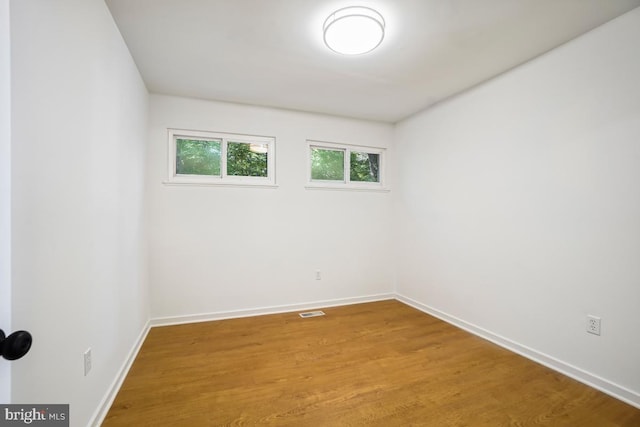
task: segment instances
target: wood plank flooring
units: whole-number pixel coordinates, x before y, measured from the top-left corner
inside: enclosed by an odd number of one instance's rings
[[[398,426],[640,426],[640,410],[394,300],[323,309],[327,316],[303,319],[292,313],[154,328],[150,332],[104,422],[104,426],[236,426],[248,425],[307,426],[353,426],[357,425]]]

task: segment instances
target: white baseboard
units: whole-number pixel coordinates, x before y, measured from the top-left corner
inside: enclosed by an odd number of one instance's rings
[[[536,362],[618,399],[640,409],[640,394],[560,360],[513,341],[436,309],[400,294],[396,294],[397,300],[475,335],[492,342],[506,349]]]
[[[246,317],[291,312],[301,310],[309,310],[330,307],[394,299],[396,297],[394,293],[385,293],[359,297],[352,297],[295,304],[272,306],[256,308],[207,313],[192,315],[162,317],[151,319],[151,327],[172,325],[201,322]]]
[[[102,424],[122,385],[150,330],[150,322],[148,321],[138,337],[117,374],[115,378],[91,419],[88,425],[97,427]]]

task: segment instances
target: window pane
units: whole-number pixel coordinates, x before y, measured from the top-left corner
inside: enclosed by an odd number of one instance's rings
[[[268,177],[268,144],[255,144],[235,142],[228,142],[227,149],[227,175],[234,176]]]
[[[332,150],[317,148],[311,148],[311,180],[325,180],[344,181],[344,156],[345,152],[340,150]]]
[[[356,182],[379,182],[379,154],[352,151],[350,157],[350,180]]]
[[[176,174],[187,174],[200,175],[219,176],[221,173],[221,142],[218,140],[202,140],[186,139],[176,138]]]

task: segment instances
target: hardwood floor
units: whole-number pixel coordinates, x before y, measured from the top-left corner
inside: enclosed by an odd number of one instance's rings
[[[394,300],[324,309],[326,316],[304,319],[293,313],[155,328],[151,330],[104,422],[104,426],[224,426],[228,425],[335,426],[369,425],[390,426],[640,426],[640,410]]]

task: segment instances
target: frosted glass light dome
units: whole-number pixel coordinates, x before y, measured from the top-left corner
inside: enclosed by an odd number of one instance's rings
[[[380,45],[384,37],[385,25],[384,19],[380,13],[368,7],[353,6],[340,9],[332,13],[325,21],[323,26],[324,38],[324,42],[330,49],[338,53],[349,55],[354,55],[363,54],[371,51]]]

